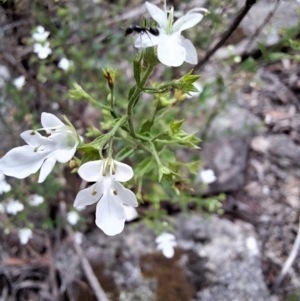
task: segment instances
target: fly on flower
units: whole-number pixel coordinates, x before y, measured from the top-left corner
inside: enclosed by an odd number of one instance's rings
[[[159,35],[155,36],[143,35],[142,32],[135,42],[135,47],[142,48],[157,46],[157,55],[160,62],[168,66],[172,66],[176,67],[181,65],[184,61],[191,64],[197,64],[198,61],[196,49],[190,40],[184,38],[181,34],[181,32],[194,26],[202,20],[204,14],[209,12],[203,8],[194,8],[174,22],[174,11],[173,7],[168,11],[165,3],[163,11],[158,7],[148,2],[146,2],[147,9],[152,18],[158,23],[159,27],[157,28]]]

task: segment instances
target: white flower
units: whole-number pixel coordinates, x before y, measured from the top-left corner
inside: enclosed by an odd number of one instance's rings
[[[18,231],[18,233],[19,239],[21,244],[24,245],[28,243],[26,242],[28,242],[31,237],[32,239],[32,234],[33,234],[31,229],[27,228],[23,228]]]
[[[97,182],[90,187],[79,192],[76,197],[74,204],[75,207],[82,206],[86,206],[98,202],[96,209],[96,225],[103,230],[105,234],[112,236],[121,233],[123,230],[126,217],[124,206],[123,204],[135,207],[138,205],[137,200],[133,192],[123,187],[119,182],[125,182],[129,180],[133,177],[133,171],[131,167],[125,164],[108,158],[103,160],[94,161],[83,164],[79,169],[78,172],[81,178],[88,182]]]
[[[68,224],[75,225],[76,225],[79,220],[79,214],[75,211],[70,211],[72,212],[68,212],[67,217],[67,221],[70,223]]]
[[[40,25],[36,27],[36,32],[32,34],[32,38],[37,42],[45,42],[47,39],[49,35],[49,32],[45,30],[43,26]]]
[[[61,58],[58,64],[58,67],[64,70],[68,70],[71,64],[71,61],[66,58]]]
[[[173,257],[175,252],[174,249],[177,245],[176,239],[174,235],[170,233],[166,232],[164,232],[156,238],[155,243],[156,241],[157,245],[156,249],[161,250],[164,256],[168,258],[172,258]]]
[[[36,207],[43,203],[44,201],[44,197],[36,194],[31,196],[31,200],[29,202],[30,205]]]
[[[33,46],[33,52],[36,53],[39,59],[44,59],[48,57],[52,52],[51,48],[50,47],[50,43],[48,42],[43,43],[45,44],[35,43]]]
[[[210,169],[206,169],[208,170],[201,170],[199,174],[198,173],[198,177],[200,180],[201,181],[206,184],[210,184],[216,181],[217,180],[217,176],[216,178],[214,171]]]
[[[170,11],[167,11],[165,4],[164,11],[155,5],[148,2],[146,2],[147,9],[152,18],[159,24],[159,35],[157,36],[150,34],[152,33],[145,32],[139,35],[135,42],[135,47],[140,48],[151,47],[157,45],[157,55],[160,62],[168,66],[172,66],[176,67],[181,65],[184,61],[191,64],[197,64],[198,60],[196,50],[191,41],[181,36],[181,32],[196,25],[198,23],[203,19],[203,14],[209,12],[205,9],[201,8],[197,9],[193,9],[173,23],[174,12],[172,7]],[[196,11],[201,12],[203,13],[198,13]]]
[[[36,172],[41,168],[38,181],[39,183],[43,182],[52,170],[56,162],[65,163],[69,161],[73,156],[77,148],[79,141],[77,134],[74,128],[61,122],[57,117],[52,114],[43,112],[41,118],[42,130],[46,131],[47,135],[46,137],[43,136],[36,131],[29,130],[22,133],[21,136],[28,145],[17,147],[9,151],[4,157],[0,159],[0,170],[6,175],[22,179]]]
[[[6,206],[6,212],[9,214],[15,215],[19,212],[20,212],[24,209],[24,205],[17,200],[11,200],[11,202],[10,200]]]
[[[16,88],[20,90],[24,85],[25,83],[25,76],[22,75],[18,77],[13,80],[13,84]]]
[[[138,213],[136,209],[135,208],[130,206],[124,205],[124,208],[126,217],[126,221],[129,222],[134,220],[138,217]]]
[[[5,180],[5,177],[3,173],[0,170],[0,195],[4,193],[9,192],[11,189],[10,183],[9,185]]]
[[[81,245],[83,240],[83,234],[80,232],[75,232],[74,235],[74,241],[79,245]]]

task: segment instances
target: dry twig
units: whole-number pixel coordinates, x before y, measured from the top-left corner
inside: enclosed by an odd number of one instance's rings
[[[74,248],[77,254],[81,261],[82,267],[82,268],[89,283],[98,301],[109,301],[96,276],[95,275],[91,266],[80,245],[77,244],[74,239],[74,233],[72,229],[68,224],[66,227],[67,232],[71,239],[73,243]],[[60,205],[61,213],[64,218],[66,215],[65,203],[61,202]]]
[[[255,4],[257,0],[246,0],[245,6],[244,7],[237,16],[229,27],[222,35],[220,40],[212,49],[207,52],[203,59],[202,58],[194,68],[194,71],[198,71],[197,70],[202,68],[203,66],[210,58],[227,40],[237,28],[243,19],[249,11],[254,4]]]
[[[277,289],[280,285],[286,275],[288,271],[292,265],[297,255],[300,248],[300,220],[299,223],[298,231],[294,244],[290,253],[280,273],[277,277],[274,283],[273,287],[273,291],[276,291]]]
[[[245,47],[244,54],[248,54],[251,49],[250,48],[253,42],[258,36],[264,28],[267,25],[274,15],[276,11],[281,3],[281,0],[277,0],[277,1],[273,8],[269,13],[266,18],[265,18],[263,22],[256,30],[254,34],[253,34],[248,42]]]

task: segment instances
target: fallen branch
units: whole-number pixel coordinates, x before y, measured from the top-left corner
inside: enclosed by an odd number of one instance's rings
[[[81,261],[82,268],[87,279],[94,293],[97,300],[98,301],[109,301],[109,300],[106,295],[97,278],[94,273],[92,268],[81,247],[81,246],[76,243],[74,239],[74,233],[71,227],[72,226],[67,225],[66,228],[67,232],[73,243],[74,248],[77,254]],[[65,203],[61,202],[60,203],[60,207],[62,215],[65,219],[66,215]]]
[[[277,277],[274,283],[272,290],[275,292],[278,288],[286,275],[288,271],[292,265],[297,255],[300,248],[300,220],[299,223],[298,232],[293,246],[288,258],[287,259],[280,273]]]

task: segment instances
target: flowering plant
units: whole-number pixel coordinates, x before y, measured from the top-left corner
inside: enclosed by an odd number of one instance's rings
[[[196,49],[191,42],[180,34],[199,23],[208,10],[201,8],[191,10],[174,22],[174,8],[167,9],[166,3],[163,10],[146,1],[147,11],[159,26],[154,30],[139,28],[140,33],[135,42],[135,47],[140,48],[133,61],[133,75],[135,82],[128,90],[128,98],[124,107],[124,99],[115,92],[118,84],[117,71],[110,68],[102,69],[109,89],[106,102],[98,100],[91,94],[75,82],[68,95],[75,100],[86,100],[101,112],[101,128],[90,127],[85,137],[87,142],[82,142],[70,121],[64,116],[65,123],[52,114],[43,112],[41,118],[42,129],[24,131],[20,137],[28,144],[12,149],[0,159],[0,170],[5,175],[23,179],[40,170],[38,182],[42,183],[51,172],[56,162],[65,163],[71,161],[70,165],[90,186],[78,192],[74,204],[77,209],[96,203],[95,224],[108,235],[115,235],[122,232],[127,216],[128,207],[138,207],[138,201],[150,202],[155,212],[159,212],[161,199],[190,191],[188,187],[188,172],[196,174],[199,167],[199,161],[189,162],[181,162],[176,156],[176,148],[185,147],[197,150],[199,142],[196,132],[188,133],[183,128],[184,120],[177,119],[174,108],[179,107],[189,94],[197,91],[195,83],[201,76],[194,75],[192,70],[172,81],[156,83],[150,77],[160,62],[167,66],[180,66],[185,62],[195,65],[198,61]],[[32,37],[35,41],[34,50],[42,60],[52,53],[48,39],[49,33],[39,26]],[[76,225],[80,218],[77,212],[71,210],[66,218],[70,224]],[[67,71],[72,62],[63,57],[56,66]],[[144,114],[141,120],[136,112],[146,108],[148,114]],[[163,248],[170,257],[172,253],[169,247]],[[149,219],[162,217],[158,214],[152,214]],[[167,191],[162,193],[162,183]],[[174,247],[176,243],[172,240],[170,246]],[[120,183],[127,183],[125,187]],[[78,156],[74,157],[77,150]]]

